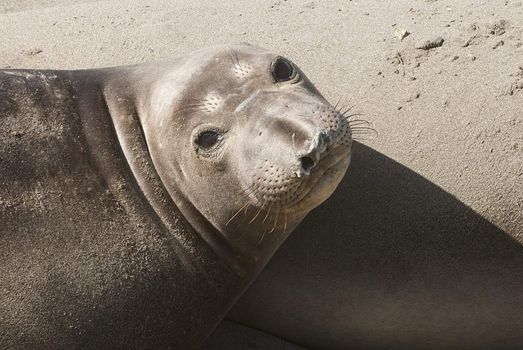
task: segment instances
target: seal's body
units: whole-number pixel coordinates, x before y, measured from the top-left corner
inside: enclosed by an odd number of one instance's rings
[[[4,104],[2,113],[1,225],[0,256],[1,295],[0,343],[4,349],[28,349],[117,348],[124,344],[131,348],[192,348],[220,318],[221,314],[234,299],[230,290],[241,290],[244,281],[214,259],[176,210],[171,211],[173,226],[166,227],[143,198],[143,193],[128,169],[102,105],[86,117],[97,129],[90,135],[98,139],[99,147],[91,150],[80,117],[73,107],[74,92],[53,73],[29,73],[2,75]],[[44,82],[52,78],[53,90],[47,90]]]
[[[294,64],[264,50],[243,45],[199,51],[170,63],[83,71],[28,71],[12,70],[0,72],[0,343],[3,349],[194,349],[203,341],[292,230],[310,210],[329,197],[349,166],[351,138],[349,121],[326,102]]]

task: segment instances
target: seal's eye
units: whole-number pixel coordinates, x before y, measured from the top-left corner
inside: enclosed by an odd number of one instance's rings
[[[204,150],[208,150],[210,149],[218,143],[219,139],[219,135],[217,132],[213,131],[205,131],[198,136],[197,141],[198,146]]]
[[[291,80],[294,76],[294,69],[292,65],[286,60],[282,58],[279,58],[273,63],[272,68],[272,74],[275,80],[279,82]]]

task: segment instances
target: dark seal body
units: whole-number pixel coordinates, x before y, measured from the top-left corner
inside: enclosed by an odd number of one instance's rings
[[[349,167],[352,136],[349,118],[329,104],[295,64],[280,56],[245,44],[205,49],[168,62],[80,71],[0,70],[0,349],[196,349],[208,336],[293,229],[314,208],[331,195]]]
[[[231,290],[240,291],[245,281],[220,263],[173,206],[172,226],[165,225],[150,207],[123,159],[100,91],[93,85],[89,90],[91,101],[82,101],[98,107],[81,117],[77,108],[82,108],[71,80],[56,72],[9,71],[0,74],[0,343],[3,349],[115,349],[125,344],[127,349],[194,349],[221,318],[235,298]]]

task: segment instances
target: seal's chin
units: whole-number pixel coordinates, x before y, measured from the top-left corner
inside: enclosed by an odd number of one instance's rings
[[[309,212],[328,198],[334,191],[341,181],[350,163],[351,149],[349,141],[324,150],[318,162],[307,169],[307,173],[299,176],[294,166],[278,167],[277,163],[273,163],[266,161],[255,167],[256,171],[252,178],[253,182],[247,185],[243,191],[245,197],[237,197],[242,199],[237,201],[238,205],[229,221],[243,214],[250,216],[249,209],[253,211],[252,218],[247,222],[251,223],[260,218],[261,223],[274,222],[273,227],[277,227],[279,220],[283,226],[292,221],[291,217],[299,221]],[[243,198],[248,197],[247,203],[242,204]],[[279,215],[284,219],[278,220]],[[299,163],[303,168],[303,163]]]
[[[334,148],[323,157],[315,168],[311,172],[310,176],[306,181],[305,185],[307,189],[299,201],[292,206],[292,211],[306,213],[313,209],[330,197],[341,181],[347,170],[351,159],[350,147],[343,145]]]

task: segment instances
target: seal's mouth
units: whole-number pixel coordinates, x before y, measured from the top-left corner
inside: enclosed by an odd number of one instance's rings
[[[269,161],[268,165],[257,167],[258,175],[254,176],[252,185],[243,192],[248,191],[251,205],[260,208],[266,208],[289,214],[306,213],[325,201],[333,192],[343,177],[350,163],[351,147],[345,143],[333,147],[329,150],[322,153],[320,158],[314,166],[310,168],[306,175],[298,171],[293,173],[288,169],[275,167]]]
[[[345,145],[340,145],[333,148],[323,154],[316,167],[311,170],[310,175],[304,180],[302,185],[304,189],[301,196],[297,200],[291,207],[293,211],[310,210],[325,201],[333,192],[341,181],[350,163],[351,157],[351,149]]]
[[[317,171],[327,170],[331,169],[341,162],[350,158],[350,148],[344,145],[339,145],[332,148],[327,148],[327,151],[321,156],[320,161],[316,170]],[[312,174],[316,173],[314,168]]]

